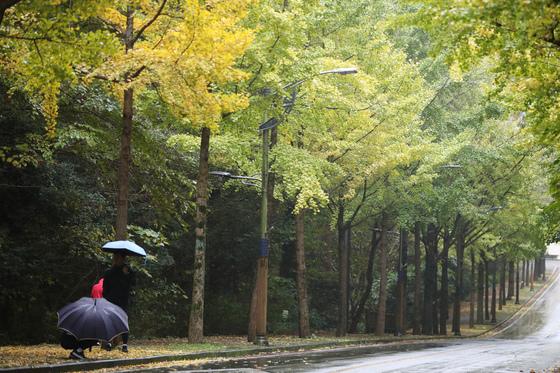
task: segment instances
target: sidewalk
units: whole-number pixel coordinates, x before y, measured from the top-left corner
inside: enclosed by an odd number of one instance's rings
[[[377,337],[365,334],[355,335],[339,338],[329,335],[323,335],[304,340],[291,336],[269,336],[270,347],[258,347],[247,342],[245,337],[222,336],[205,338],[205,344],[189,344],[186,339],[166,339],[132,340],[129,353],[125,354],[117,350],[108,352],[95,347],[92,352],[86,351],[87,360],[82,362],[68,360],[69,351],[63,350],[60,346],[46,344],[31,346],[0,346],[0,372],[32,371],[37,372],[54,372],[96,370],[110,371],[118,368],[125,369],[141,369],[182,365],[196,366],[211,361],[238,358],[259,355],[272,355],[282,353],[303,353],[318,350],[366,346],[383,351],[404,348],[429,348],[429,344],[448,343],[461,338],[470,338],[493,334],[497,330],[509,324],[516,314],[522,314],[524,309],[544,291],[550,282],[545,284],[537,282],[532,293],[526,286],[520,294],[521,305],[515,305],[510,300],[502,311],[497,312],[498,323],[477,325],[472,329],[468,329],[468,325],[462,325],[462,337],[444,336],[419,336],[407,335],[400,337],[389,336]]]

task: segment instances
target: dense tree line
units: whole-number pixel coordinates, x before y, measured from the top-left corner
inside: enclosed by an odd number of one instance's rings
[[[496,55],[502,37],[523,45],[527,32],[557,49],[553,21],[534,24],[536,9],[527,7],[521,35],[502,34],[509,9],[503,1],[492,1],[491,16],[451,11],[463,2],[250,0],[220,2],[180,0],[86,1],[12,1],[0,8],[0,194],[1,325],[0,342],[34,342],[56,339],[56,309],[86,294],[111,260],[99,247],[108,240],[130,238],[148,249],[147,262],[132,262],[139,275],[131,309],[132,334],[138,336],[185,336],[197,343],[207,334],[254,334],[254,294],[261,196],[267,196],[270,249],[268,328],[270,333],[295,333],[308,338],[314,331],[332,331],[341,337],[348,333],[461,334],[461,301],[470,303],[469,324],[496,322],[496,310],[509,301],[519,301],[519,288],[546,274],[543,259],[546,241],[554,240],[558,223],[556,201],[547,195],[550,178],[556,195],[554,119],[557,107],[546,103],[557,93],[548,72],[547,55],[534,51],[540,70],[525,61],[532,52]],[[263,148],[256,128],[272,117],[281,124],[270,131],[270,177],[267,187],[211,176],[210,170],[260,177]],[[359,73],[345,76],[331,72],[352,66]],[[456,32],[436,33],[452,20]],[[552,165],[550,176],[542,170]]]

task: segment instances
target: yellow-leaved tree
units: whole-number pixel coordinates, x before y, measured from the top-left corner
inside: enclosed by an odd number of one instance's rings
[[[223,115],[244,107],[248,102],[243,95],[228,92],[227,84],[244,78],[245,74],[234,66],[236,60],[245,50],[252,40],[252,32],[239,24],[244,17],[252,0],[207,1],[189,0],[126,0],[114,2],[104,10],[101,20],[121,44],[120,51],[112,56],[103,66],[87,72],[87,78],[104,80],[114,93],[122,97],[123,115],[119,163],[116,222],[116,239],[125,239],[127,235],[128,192],[133,120],[134,94],[147,89],[156,90],[161,98],[182,118],[186,125],[196,126],[201,129],[201,145],[197,193],[196,234],[193,291],[189,330],[189,339],[193,342],[201,342],[203,329],[205,253],[205,237],[208,173],[208,149],[211,130],[217,127]]]

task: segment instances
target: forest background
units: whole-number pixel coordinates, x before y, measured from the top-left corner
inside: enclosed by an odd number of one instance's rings
[[[148,249],[147,262],[131,261],[138,278],[130,314],[133,336],[189,336],[193,343],[210,334],[253,334],[251,306],[259,241],[261,196],[267,194],[270,248],[268,331],[308,336],[313,332],[408,332],[444,335],[451,319],[454,333],[460,333],[460,301],[471,300],[471,322],[490,322],[488,299],[482,296],[491,284],[500,283],[499,304],[515,296],[512,285],[516,273],[526,280],[542,273],[545,244],[558,239],[558,97],[559,7],[555,1],[494,1],[194,0],[8,1],[0,3],[0,284],[0,343],[56,341],[56,310],[86,294],[112,260],[99,246],[110,240],[128,238]],[[212,176],[211,170],[260,178],[263,158],[262,135],[257,128],[272,117],[281,123],[270,131],[270,181],[264,192],[254,183]],[[352,67],[359,73],[346,76],[332,71]]]

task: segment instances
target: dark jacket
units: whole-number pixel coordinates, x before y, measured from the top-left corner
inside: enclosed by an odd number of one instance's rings
[[[104,275],[103,292],[103,297],[109,301],[119,306],[127,311],[128,307],[130,290],[135,283],[135,275],[126,264],[119,266],[114,266],[107,270]]]

